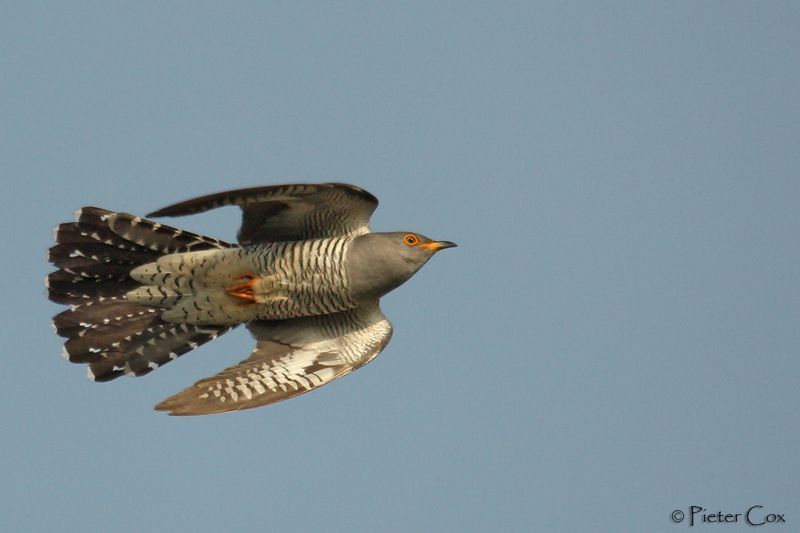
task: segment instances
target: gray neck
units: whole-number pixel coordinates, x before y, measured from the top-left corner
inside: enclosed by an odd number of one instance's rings
[[[351,242],[346,254],[346,267],[351,297],[360,301],[379,298],[404,283],[421,267],[424,262],[410,261],[403,257],[396,248],[387,244],[388,235],[377,233],[369,233],[356,238]]]

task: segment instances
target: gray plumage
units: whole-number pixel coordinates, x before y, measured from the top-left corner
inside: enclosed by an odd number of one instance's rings
[[[162,208],[148,216],[179,216],[235,204],[244,212],[237,245],[179,230],[136,216],[88,207],[77,211],[75,222],[58,225],[48,259],[60,269],[47,278],[50,300],[72,306],[53,319],[58,334],[67,338],[63,353],[70,362],[89,364],[89,377],[105,382],[121,375],[143,375],[244,322],[256,340],[256,348],[248,359],[188,388],[155,407],[175,415],[199,415],[245,409],[284,400],[327,383],[369,362],[386,346],[393,328],[378,306],[379,298],[406,281],[439,250],[456,245],[446,241],[434,241],[416,233],[370,233],[369,220],[379,201],[363,189],[343,184],[317,184],[257,187],[204,196]]]

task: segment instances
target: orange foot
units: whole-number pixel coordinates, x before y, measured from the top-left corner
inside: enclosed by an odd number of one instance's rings
[[[256,300],[253,287],[257,278],[252,274],[245,274],[240,276],[237,276],[233,279],[241,280],[245,280],[244,282],[228,287],[227,292],[230,296],[245,300],[240,304],[245,305],[255,303]]]

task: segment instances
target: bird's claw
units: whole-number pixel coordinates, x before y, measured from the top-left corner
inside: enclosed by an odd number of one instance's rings
[[[227,292],[230,296],[244,300],[243,305],[254,303],[256,302],[256,298],[254,294],[254,285],[256,281],[256,277],[252,274],[246,274],[234,277],[234,279],[241,280],[246,280],[242,282],[227,288]]]

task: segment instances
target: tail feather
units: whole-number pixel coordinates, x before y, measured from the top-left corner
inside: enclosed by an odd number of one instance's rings
[[[48,259],[55,264],[60,264],[73,260],[81,260],[107,264],[122,264],[126,265],[145,264],[152,260],[154,253],[149,250],[125,249],[94,241],[87,242],[64,242],[50,248],[48,252]]]
[[[107,299],[103,301],[90,301],[83,304],[76,305],[53,317],[53,324],[56,329],[57,334],[63,337],[72,337],[78,335],[78,332],[94,327],[121,321],[128,317],[133,308],[131,304],[122,299]]]
[[[78,277],[93,280],[103,280],[116,279],[121,281],[129,278],[130,271],[133,264],[131,263],[103,261],[87,257],[74,256],[74,257],[57,258],[56,261],[62,272]]]
[[[216,239],[188,232],[158,223],[154,221],[125,213],[113,212],[104,209],[92,207],[84,207],[76,213],[76,222],[108,228],[116,237],[112,239],[116,244],[120,238],[128,244],[132,243],[144,248],[163,254],[202,250],[213,248],[222,248],[231,247],[229,243]]]
[[[61,271],[57,277],[49,276],[46,281],[49,291],[49,297],[51,301],[61,304],[74,305],[85,303],[119,299],[129,290],[134,289],[140,285],[132,280],[121,280],[115,279],[107,280],[87,279]]]
[[[98,381],[107,381],[122,375],[143,375],[229,330],[229,326],[199,326],[173,323],[162,320],[163,309],[157,306],[128,301],[126,294],[142,285],[131,277],[131,271],[137,267],[153,262],[165,254],[231,247],[228,243],[166,226],[143,218],[93,207],[85,207],[75,213],[75,222],[60,224],[54,231],[56,243],[48,252],[48,260],[60,269],[49,275],[46,281],[50,299],[56,303],[70,304],[71,308],[55,316],[53,322],[57,333],[65,338],[64,355],[71,363],[89,363],[89,376]]]
[[[230,330],[230,327],[200,326],[159,322],[140,332],[133,338],[122,343],[105,357],[91,363],[89,367],[90,377],[97,381],[107,381],[123,374],[142,376]]]
[[[111,247],[124,250],[135,250],[149,252],[153,251],[126,240],[115,233],[108,226],[108,225],[97,220],[97,223],[83,222],[62,223],[54,229],[54,239],[57,243],[64,244],[100,244]],[[82,217],[86,220],[87,216],[83,211],[90,208],[83,208],[85,209],[75,212],[76,219]]]
[[[92,322],[82,322],[83,327],[74,335],[69,337],[64,346],[65,354],[71,362],[90,362],[103,357],[103,353],[128,343],[142,332],[152,327],[160,322],[158,309],[130,305],[125,311],[125,315],[109,318],[96,319]]]

